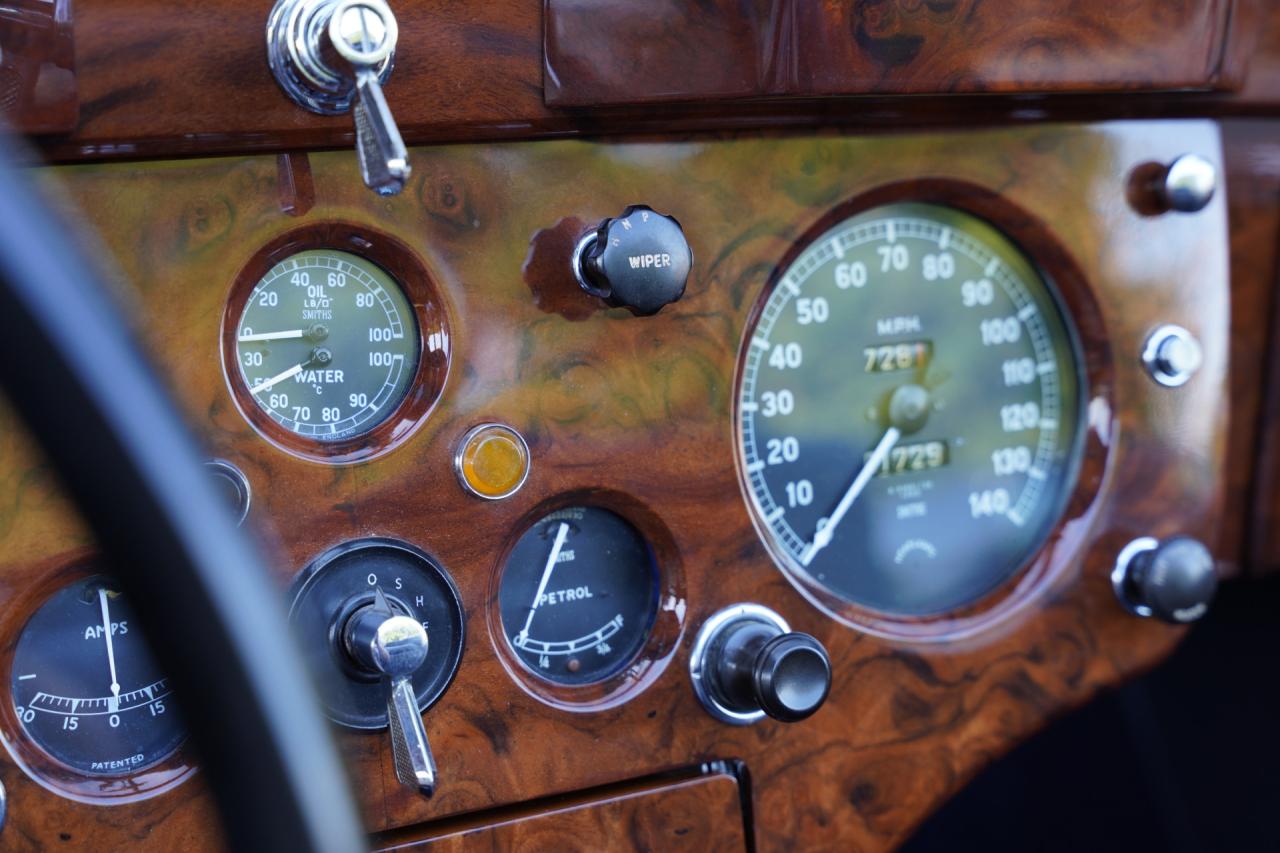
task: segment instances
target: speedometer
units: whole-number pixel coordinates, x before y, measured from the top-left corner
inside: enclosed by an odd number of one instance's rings
[[[838,223],[805,245],[775,281],[747,334],[740,371],[737,419],[742,473],[758,529],[775,559],[793,578],[849,604],[892,616],[911,617],[949,612],[978,600],[1018,572],[1042,546],[1065,508],[1081,457],[1082,366],[1077,338],[1050,282],[1000,230],[966,211],[934,204],[901,203],[875,207]]]

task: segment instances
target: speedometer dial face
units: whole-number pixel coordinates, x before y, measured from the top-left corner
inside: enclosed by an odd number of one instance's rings
[[[362,257],[336,250],[320,249],[298,252],[274,264],[253,288],[236,325],[235,351],[238,371],[252,402],[288,433],[319,442],[336,442],[366,433],[391,416],[411,388],[420,356],[420,335],[413,309],[400,286],[380,267]]]
[[[1040,549],[1061,514],[1075,478],[1080,454],[1081,387],[1078,346],[1050,284],[1007,238],[986,222],[958,209],[906,202],[879,207],[844,220],[809,243],[778,278],[747,337],[741,370],[738,420],[742,469],[758,528],[775,558],[787,571],[850,604],[890,615],[919,616],[954,610],[979,599],[1016,573]]]

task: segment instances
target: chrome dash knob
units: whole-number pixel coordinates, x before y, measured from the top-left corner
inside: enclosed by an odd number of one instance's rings
[[[279,85],[296,103],[317,114],[336,115],[353,112],[357,153],[364,182],[382,196],[400,193],[411,171],[404,143],[381,88],[392,71],[399,29],[395,17],[385,0],[278,0],[268,19],[266,33],[269,65]]]
[[[374,603],[363,607],[351,616],[343,631],[343,642],[348,654],[358,667],[367,672],[382,675],[386,689],[388,717],[396,775],[401,783],[428,797],[435,791],[437,771],[412,683],[412,676],[422,665],[428,653],[428,636],[422,625],[414,619],[394,611],[379,588]]]

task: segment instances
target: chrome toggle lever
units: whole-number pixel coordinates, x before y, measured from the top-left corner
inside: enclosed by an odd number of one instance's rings
[[[429,798],[435,792],[437,769],[427,738],[412,680],[413,675],[425,661],[428,649],[428,634],[418,621],[394,611],[381,590],[377,588],[375,601],[352,614],[343,631],[343,642],[347,652],[357,665],[369,672],[380,674],[387,689],[387,707],[394,760],[397,776],[401,783]]]
[[[384,0],[278,0],[268,19],[266,34],[269,64],[280,86],[296,103],[318,114],[333,115],[353,112],[357,154],[365,184],[383,196],[400,193],[411,171],[405,146],[381,88],[391,73],[398,34],[396,18]]]

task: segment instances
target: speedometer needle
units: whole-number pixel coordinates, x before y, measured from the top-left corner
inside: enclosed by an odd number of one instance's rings
[[[552,548],[544,568],[541,579],[526,621],[513,644],[519,646],[528,639],[529,630],[535,614],[558,560],[559,555],[569,532],[569,525],[561,522]]]
[[[110,688],[112,696],[108,701],[108,707],[109,713],[117,713],[119,709],[119,696],[121,687],[118,681],[114,656],[113,643],[107,591],[105,587],[99,587],[99,599],[103,623],[103,627],[106,643],[111,681]]]
[[[311,360],[309,358],[308,361],[295,365],[287,370],[275,376],[265,380],[250,388],[249,394],[254,395],[260,392],[271,388],[277,383],[285,380],[301,372]]]
[[[885,457],[901,436],[901,431],[896,427],[890,427],[885,433],[825,524],[816,533],[813,541],[801,555],[801,563],[806,567],[810,565],[816,555],[832,541],[835,529],[882,464]]]
[[[307,330],[299,329],[293,330],[259,333],[255,333],[239,336],[238,341],[244,342],[267,341],[304,338],[308,334]]]

